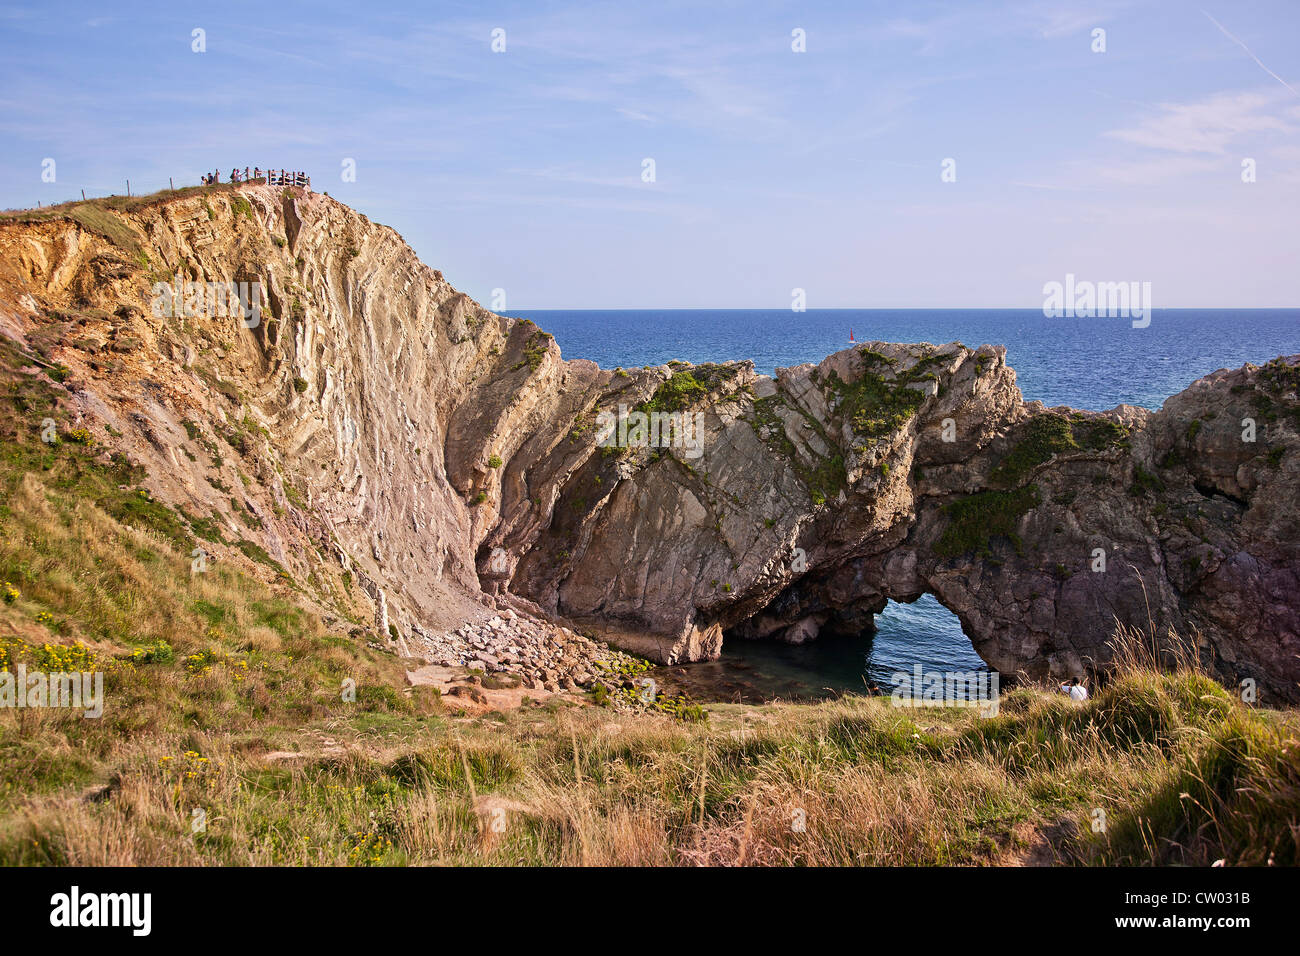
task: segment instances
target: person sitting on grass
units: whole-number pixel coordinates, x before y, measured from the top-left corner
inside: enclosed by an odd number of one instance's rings
[[[1086,687],[1081,678],[1073,677],[1061,684],[1059,688],[1060,692],[1067,695],[1075,702],[1082,702],[1086,700],[1089,695]]]

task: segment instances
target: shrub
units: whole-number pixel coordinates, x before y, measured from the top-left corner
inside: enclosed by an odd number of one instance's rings
[[[138,664],[169,664],[175,661],[174,648],[166,641],[160,638],[152,643],[135,649],[130,656],[131,661]]]

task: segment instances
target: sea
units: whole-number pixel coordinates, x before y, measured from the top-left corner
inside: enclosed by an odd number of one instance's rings
[[[1135,328],[1129,318],[1047,318],[1040,309],[854,310],[736,310],[524,310],[508,314],[528,318],[554,336],[565,358],[589,359],[606,368],[660,365],[674,359],[698,363],[749,359],[760,374],[774,374],[776,368],[817,361],[856,342],[1003,344],[1025,400],[1101,411],[1126,403],[1153,409],[1200,377],[1219,369],[1300,353],[1300,309],[1156,309],[1145,328]],[[955,616],[928,594],[909,606],[893,602],[878,616],[875,636],[820,638],[800,647],[761,641],[725,640],[721,660],[670,669],[675,683],[701,700],[815,699],[878,687],[888,692],[891,674],[921,664],[927,670],[969,671],[985,668]]]

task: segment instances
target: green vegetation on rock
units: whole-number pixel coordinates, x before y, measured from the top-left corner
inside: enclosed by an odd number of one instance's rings
[[[1148,471],[1140,465],[1134,464],[1134,481],[1130,489],[1130,493],[1135,496],[1140,496],[1144,494],[1164,491],[1165,483],[1156,475]]]
[[[945,504],[942,511],[950,521],[934,547],[935,553],[944,558],[952,558],[972,551],[981,556],[991,555],[992,540],[997,537],[1004,537],[1011,541],[1019,554],[1021,550],[1021,541],[1016,530],[1020,519],[1041,502],[1037,485],[1007,491],[988,490]]]
[[[941,353],[931,353],[920,358],[911,368],[897,372],[897,360],[861,346],[856,353],[862,361],[863,369],[857,379],[851,383],[843,381],[835,371],[830,372],[826,384],[838,401],[837,412],[850,423],[855,434],[868,440],[883,437],[903,428],[926,399],[925,392],[910,385],[940,380],[933,367],[951,357]]]
[[[636,410],[647,413],[658,412],[672,413],[684,410],[707,395],[711,387],[717,384],[719,367],[712,365],[702,365],[695,367],[676,371],[658,387],[650,399],[638,406]]]
[[[809,492],[813,504],[819,506],[835,496],[847,485],[847,470],[844,458],[839,452],[826,456],[817,456],[810,448],[807,453],[816,460],[811,466],[806,463],[785,431],[784,421],[776,411],[777,407],[789,407],[781,394],[754,400],[751,424],[767,444],[773,445],[789,462]],[[800,409],[794,408],[808,426],[814,430],[829,447],[835,447],[820,423]]]
[[[1015,444],[993,471],[993,480],[1009,484],[1017,484],[1024,480],[1035,468],[1061,453],[1086,450],[1101,451],[1111,447],[1126,447],[1129,429],[1107,418],[1091,418],[1078,414],[1067,417],[1053,413],[1045,413],[1029,419],[1014,434]]]
[[[552,336],[548,333],[540,331],[533,331],[526,342],[523,351],[523,358],[511,367],[511,371],[516,371],[526,366],[529,368],[530,372],[535,371],[540,367],[548,351]],[[531,322],[521,319],[520,326],[534,327]]]

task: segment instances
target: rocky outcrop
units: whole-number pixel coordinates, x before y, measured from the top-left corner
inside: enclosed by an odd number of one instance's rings
[[[83,215],[0,222],[0,326],[38,361],[61,366],[69,417],[149,471],[148,487],[245,554],[261,552],[299,587],[354,621],[381,620],[402,641],[468,660],[476,649],[461,624],[480,627],[512,601],[665,663],[715,658],[726,639],[812,640],[825,631],[863,633],[886,602],[932,594],[957,614],[980,656],[1006,674],[1067,675],[1104,664],[1117,621],[1165,639],[1169,631],[1198,635],[1201,653],[1231,682],[1250,677],[1275,698],[1296,700],[1300,670],[1298,356],[1207,376],[1154,412],[1123,406],[1101,414],[1025,404],[999,346],[868,344],[764,377],[748,363],[613,370],[562,358],[550,336],[534,324],[488,313],[418,261],[398,235],[327,197],[250,185],[103,211],[113,228]],[[178,274],[189,283],[257,282],[264,293],[263,319],[251,328],[237,316],[153,314],[150,287]]]

